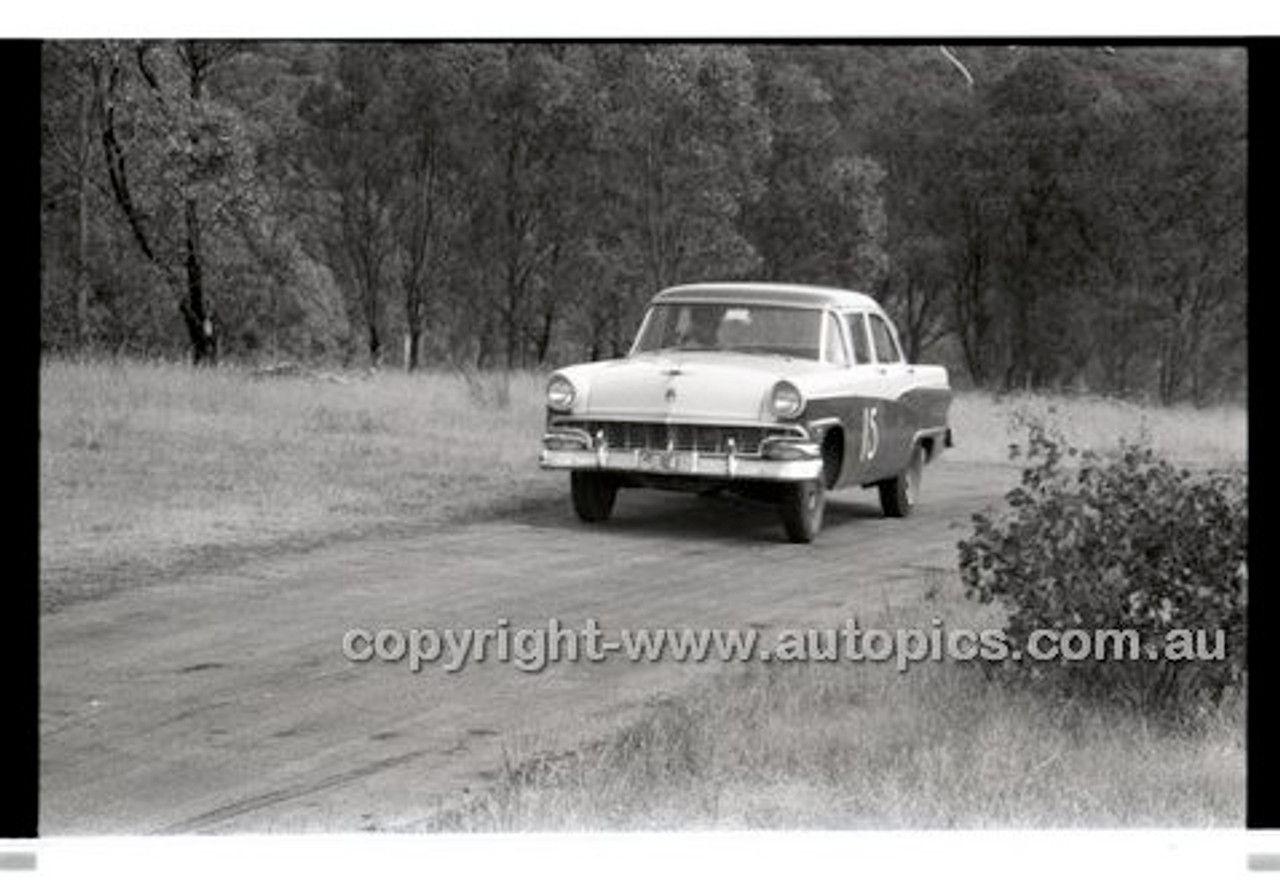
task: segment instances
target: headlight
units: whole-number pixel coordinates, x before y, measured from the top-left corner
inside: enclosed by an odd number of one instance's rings
[[[770,400],[770,408],[774,415],[781,419],[791,419],[797,417],[804,409],[804,400],[798,389],[788,381],[781,381],[774,386]]]
[[[550,380],[547,389],[547,404],[551,409],[559,411],[567,411],[571,409],[576,397],[576,392],[571,382],[563,376],[555,375]]]

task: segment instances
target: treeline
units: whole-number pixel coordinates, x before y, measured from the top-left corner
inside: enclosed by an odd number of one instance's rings
[[[744,278],[821,283],[869,291],[890,306],[912,357],[940,359],[979,387],[1073,387],[1201,401],[1238,396],[1245,384],[1246,58],[1243,50],[1219,47],[909,46],[548,43],[357,43],[84,41],[46,43],[43,55],[42,343],[44,350],[306,361],[517,367],[612,356],[625,351],[645,300],[659,288],[684,281]]]

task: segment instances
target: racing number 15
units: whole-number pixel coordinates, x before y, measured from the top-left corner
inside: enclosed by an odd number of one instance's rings
[[[862,427],[863,461],[871,461],[877,452],[880,436],[877,418],[879,406],[868,406],[863,408],[862,417]]]

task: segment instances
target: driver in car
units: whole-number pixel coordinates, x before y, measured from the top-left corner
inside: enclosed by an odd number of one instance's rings
[[[684,349],[717,349],[719,345],[718,332],[723,316],[723,310],[718,306],[708,305],[706,306],[694,306],[689,309],[689,326],[680,339],[679,346]]]

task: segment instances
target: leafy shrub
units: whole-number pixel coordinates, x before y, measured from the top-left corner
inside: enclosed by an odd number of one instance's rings
[[[1115,454],[1105,456],[1070,446],[1062,435],[1039,420],[1025,420],[1027,447],[1011,447],[1014,456],[1027,460],[1018,485],[1005,495],[1005,507],[973,516],[973,535],[959,543],[959,563],[966,596],[1004,608],[1009,645],[1026,653],[1027,636],[1035,630],[1134,630],[1140,637],[1139,659],[1092,659],[1077,661],[1006,660],[1004,667],[1013,677],[1053,688],[1068,695],[1117,699],[1165,716],[1184,717],[1241,685],[1244,677],[1245,649],[1247,504],[1245,471],[1191,472],[1158,457],[1148,444],[1122,442]],[[1165,648],[1175,640],[1198,646],[1199,640],[1182,636],[1181,629],[1203,635],[1213,660],[1188,659]]]

